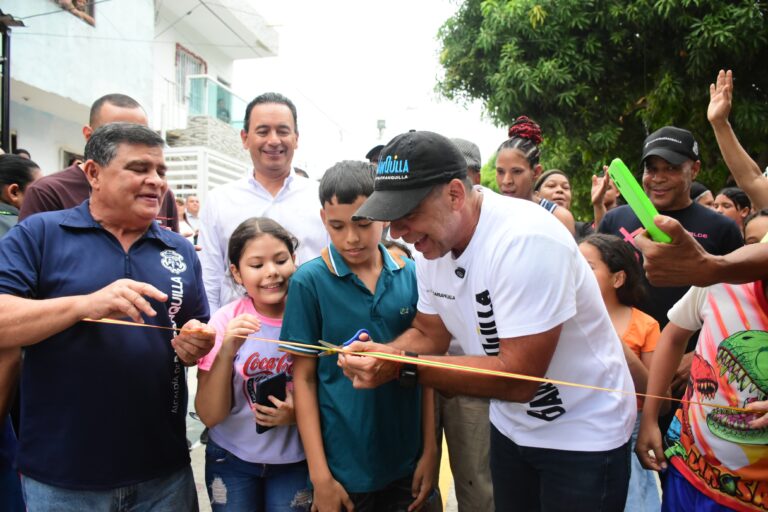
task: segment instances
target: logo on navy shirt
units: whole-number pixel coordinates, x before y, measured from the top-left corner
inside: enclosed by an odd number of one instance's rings
[[[179,274],[185,271],[187,267],[183,257],[175,251],[171,250],[165,250],[160,253],[162,266],[174,274]]]

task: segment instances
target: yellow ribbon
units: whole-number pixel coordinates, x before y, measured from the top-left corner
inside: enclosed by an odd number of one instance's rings
[[[355,352],[344,348],[320,346],[292,341],[282,341],[250,335],[246,336],[231,334],[231,336],[245,339],[249,339],[324,352],[332,352],[355,356],[366,356],[378,359],[465,372],[490,376],[547,383],[600,391],[605,392],[612,392],[646,398],[653,398],[728,410],[736,412],[759,413],[759,411],[726,405],[704,403],[696,401],[609,388],[516,373],[478,368],[474,367],[396,354],[380,352]],[[201,332],[201,330],[190,329],[184,330],[180,328],[154,325],[107,318],[99,319],[84,318],[83,321],[98,323],[114,324],[137,327],[144,327],[182,332]]]

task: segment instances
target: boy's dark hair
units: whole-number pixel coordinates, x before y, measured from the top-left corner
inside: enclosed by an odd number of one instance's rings
[[[230,263],[239,268],[239,263],[246,245],[249,241],[264,235],[271,235],[284,243],[288,249],[290,255],[293,256],[299,243],[296,237],[294,236],[277,222],[272,219],[264,217],[252,217],[244,221],[235,229],[230,238],[228,244],[228,256]]]
[[[10,154],[0,155],[0,186],[17,184],[22,193],[33,179],[33,171],[40,168],[35,162],[26,158],[16,155]]]
[[[751,208],[751,202],[749,198],[745,192],[741,189],[737,187],[726,187],[721,190],[717,195],[724,195],[727,197],[736,205],[737,209]]]
[[[748,224],[748,223],[758,217],[768,217],[768,208],[763,208],[763,209],[750,213],[744,220],[743,224],[745,229]]]
[[[404,244],[394,240],[386,239],[381,242],[387,250],[394,247],[400,249],[406,254],[408,258],[413,259],[412,253],[408,247]]]
[[[297,121],[297,110],[293,102],[282,94],[273,92],[267,92],[256,97],[246,106],[244,121],[244,130],[247,134],[249,130],[250,115],[252,110],[255,105],[273,103],[278,104],[282,104],[288,107],[292,115],[294,123],[294,130],[297,135],[299,133]]]
[[[92,126],[95,124],[102,106],[107,103],[122,108],[142,108],[140,104],[134,99],[126,95],[118,93],[114,93],[112,94],[108,94],[101,97],[94,102],[91,107],[89,117],[89,125]]]
[[[27,157],[31,159],[31,155],[29,151],[23,148],[16,148],[11,152],[15,155],[23,155],[21,154],[27,155]]]
[[[581,243],[587,243],[596,248],[600,254],[601,258],[611,272],[625,271],[625,280],[621,287],[617,289],[617,296],[620,303],[626,306],[635,307],[646,297],[647,291],[642,278],[642,269],[635,252],[630,245],[617,236],[605,234],[593,234],[583,239]]]
[[[367,162],[345,160],[335,164],[324,173],[319,185],[319,197],[322,207],[336,197],[338,204],[353,204],[359,196],[369,197],[373,192],[375,167]]]

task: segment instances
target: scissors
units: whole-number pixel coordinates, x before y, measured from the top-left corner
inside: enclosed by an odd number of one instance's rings
[[[356,341],[362,341],[359,339],[362,334],[367,334],[370,340],[370,333],[365,329],[360,329],[348,340],[341,345],[342,348],[346,347],[350,345]],[[322,340],[318,340],[318,343],[322,346],[327,348],[334,349],[333,351],[325,351],[318,355],[321,357],[331,355],[340,347],[338,346]]]

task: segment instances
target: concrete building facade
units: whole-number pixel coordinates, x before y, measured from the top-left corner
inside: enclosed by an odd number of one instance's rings
[[[14,29],[12,34],[11,131],[16,147],[26,148],[47,175],[62,169],[72,155],[81,155],[84,144],[81,128],[87,123],[91,102],[105,94],[119,92],[133,97],[145,108],[152,128],[166,137],[173,150],[168,155],[191,148],[197,156],[206,151],[215,151],[214,161],[226,161],[220,177],[217,170],[197,168],[197,175],[216,178],[189,184],[188,171],[180,195],[196,191],[202,195],[215,183],[231,179],[234,169],[248,170],[250,163],[238,139],[246,102],[230,90],[234,60],[267,57],[277,55],[277,33],[257,14],[254,0],[119,0],[88,4],[88,12],[79,12],[69,0],[3,0],[3,10],[24,21],[26,27]],[[171,187],[180,186],[169,176]],[[198,166],[210,159],[199,158]]]

